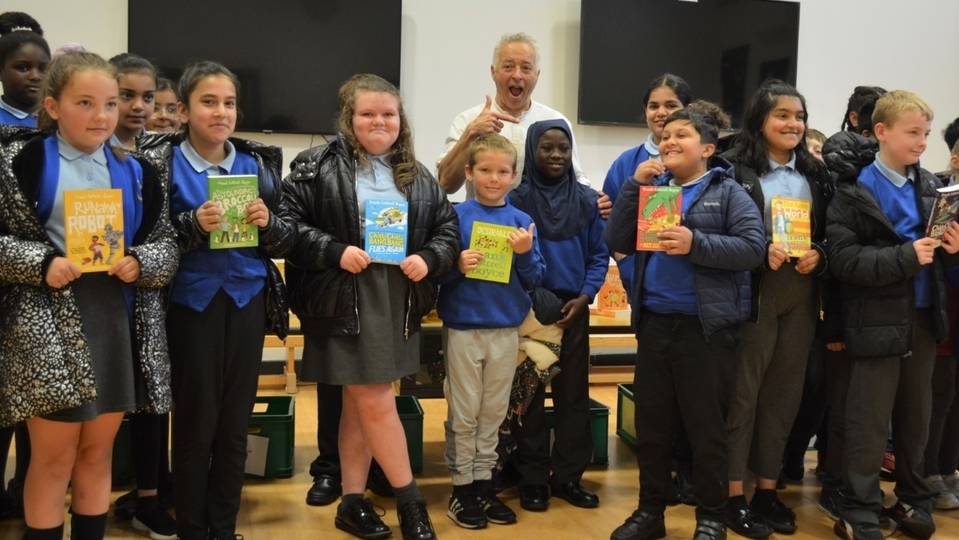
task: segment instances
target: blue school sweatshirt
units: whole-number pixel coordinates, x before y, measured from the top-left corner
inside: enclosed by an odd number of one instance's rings
[[[440,286],[437,310],[445,326],[460,330],[506,328],[518,327],[526,317],[531,307],[529,291],[541,285],[546,267],[534,229],[534,240],[532,249],[524,254],[514,254],[509,283],[503,283],[467,278],[456,265],[447,273],[437,280]],[[474,221],[526,228],[532,223],[532,218],[508,203],[497,207],[485,206],[472,199],[454,206],[459,217],[461,244],[464,250],[470,245]]]

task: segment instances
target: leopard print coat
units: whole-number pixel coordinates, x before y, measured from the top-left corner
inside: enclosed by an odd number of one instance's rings
[[[43,134],[33,129],[0,126],[0,426],[8,426],[29,418],[81,405],[96,399],[99,392],[109,390],[96,387],[90,352],[83,334],[79,311],[70,286],[56,290],[46,285],[44,275],[52,258],[62,255],[49,238],[35,211],[43,161]],[[171,408],[170,371],[165,325],[166,301],[165,287],[172,281],[178,262],[175,234],[170,222],[168,193],[169,169],[165,163],[148,159],[141,155],[132,155],[140,164],[144,172],[142,196],[145,216],[141,226],[126,252],[138,259],[142,273],[134,285],[134,344],[133,359],[138,365],[147,389],[147,396],[137,396],[138,403],[145,403],[144,410],[163,414]]]

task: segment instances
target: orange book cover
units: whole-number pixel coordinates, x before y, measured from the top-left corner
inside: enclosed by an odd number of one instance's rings
[[[90,190],[64,190],[64,234],[66,254],[67,258],[79,266],[82,272],[95,272],[106,271],[124,255],[124,242],[122,192],[118,189],[92,189]]]

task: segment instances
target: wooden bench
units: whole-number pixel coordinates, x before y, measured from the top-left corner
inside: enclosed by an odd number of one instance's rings
[[[300,333],[287,336],[286,340],[282,340],[278,337],[274,335],[267,335],[264,340],[264,348],[286,348],[284,370],[283,375],[260,375],[259,382],[259,386],[276,386],[285,387],[287,393],[292,394],[297,393],[297,380],[295,371],[296,347],[302,348],[304,344],[304,337]]]

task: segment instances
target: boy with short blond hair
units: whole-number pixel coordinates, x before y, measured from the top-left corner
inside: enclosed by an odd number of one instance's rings
[[[906,535],[926,540],[936,531],[930,512],[935,495],[923,481],[922,459],[928,433],[931,410],[931,380],[937,341],[945,338],[945,263],[954,264],[959,250],[959,223],[952,223],[940,242],[925,236],[926,225],[940,182],[917,163],[925,148],[933,114],[931,108],[917,95],[897,89],[879,99],[873,112],[874,130],[880,148],[873,162],[861,169],[857,177],[840,177],[835,196],[827,212],[827,239],[831,247],[830,265],[833,275],[842,282],[843,339],[852,367],[846,402],[842,476],[847,496],[834,530],[839,537],[850,540],[883,539],[878,523],[882,503],[878,482],[890,417],[893,429],[893,444],[897,460],[895,493],[899,500],[889,513]]]
[[[822,150],[827,138],[823,132],[812,128],[808,128],[805,135],[807,147],[811,154],[818,160],[823,161]]]
[[[470,144],[465,174],[476,196],[456,206],[463,249],[459,256],[457,266],[439,279],[438,313],[444,324],[443,339],[447,378],[444,384],[444,393],[448,403],[448,418],[445,423],[446,439],[446,463],[454,482],[447,515],[458,525],[465,528],[483,528],[489,523],[508,524],[516,521],[516,514],[497,498],[493,489],[492,474],[497,458],[498,431],[506,414],[516,365],[519,340],[518,328],[532,308],[529,291],[541,285],[545,272],[545,262],[539,250],[531,217],[508,203],[506,199],[516,174],[517,152],[512,142],[494,132],[477,138]],[[505,238],[511,249],[512,264],[506,283],[473,278],[465,274],[479,267],[484,258],[484,251],[470,249],[474,223],[485,223],[514,228]]]

